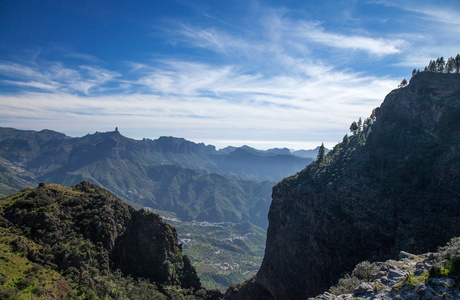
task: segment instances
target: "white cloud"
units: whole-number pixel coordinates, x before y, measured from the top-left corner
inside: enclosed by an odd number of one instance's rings
[[[88,95],[91,89],[102,89],[104,84],[112,81],[120,75],[115,72],[109,71],[99,67],[81,65],[75,69],[65,66],[60,62],[45,62],[41,64],[33,63],[25,64],[3,61],[0,64],[0,74],[10,78],[2,81],[7,84],[42,89],[49,91],[62,91],[71,93],[76,92],[82,93]]]
[[[385,94],[398,83],[393,80],[365,77],[337,72],[317,73],[315,77],[286,75],[270,77],[258,74],[250,75],[242,73],[239,69],[228,66],[214,68],[208,65],[177,61],[163,61],[164,69],[152,68],[141,78],[133,84],[149,90],[149,94],[141,94],[78,96],[66,92],[70,87],[54,93],[23,93],[18,95],[0,96],[1,115],[3,120],[8,120],[8,126],[55,128],[68,132],[75,130],[75,124],[79,124],[80,130],[89,132],[117,126],[139,132],[153,126],[158,131],[158,135],[174,135],[188,138],[197,141],[214,142],[220,138],[237,141],[244,137],[258,143],[269,140],[285,140],[290,143],[295,140],[316,140],[315,144],[325,142],[330,148],[346,132],[350,122],[361,116],[365,117],[370,114],[372,109],[380,104]],[[103,83],[114,78],[96,70],[92,77]],[[61,68],[60,80],[74,74],[65,68]],[[89,80],[84,80],[78,88],[82,90]],[[11,116],[16,118],[16,124],[11,124]]]
[[[197,47],[205,48],[212,51],[230,56],[242,56],[252,59],[259,57],[272,57],[276,60],[285,56],[304,56],[312,53],[313,43],[326,47],[331,47],[339,49],[346,49],[366,52],[371,55],[384,56],[400,53],[405,41],[400,38],[390,38],[374,37],[370,34],[366,35],[346,34],[326,31],[317,21],[309,21],[290,19],[280,12],[267,9],[265,17],[256,22],[262,31],[257,34],[242,32],[237,35],[232,35],[222,30],[215,28],[200,28],[196,26],[186,25],[171,31],[177,41]]]
[[[392,6],[411,12],[418,14],[423,18],[427,20],[439,23],[444,23],[448,25],[448,27],[456,31],[460,30],[456,25],[460,25],[460,17],[459,19],[460,10],[457,1],[436,2],[435,5],[430,3],[410,0],[408,1],[398,1],[397,3],[389,1],[379,1],[377,2],[388,6]],[[452,5],[453,2],[456,5]]]
[[[374,38],[365,36],[351,35],[347,35],[327,32],[315,24],[303,22],[300,27],[301,32],[297,32],[301,38],[328,46],[344,49],[361,50],[377,56],[381,56],[395,54],[401,52],[400,47],[405,42],[400,39],[392,39]]]

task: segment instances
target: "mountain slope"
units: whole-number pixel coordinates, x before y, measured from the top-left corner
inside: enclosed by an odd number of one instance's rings
[[[154,184],[156,203],[160,210],[175,211],[180,218],[187,221],[192,220],[218,222],[224,220],[231,222],[250,222],[264,228],[267,224],[266,216],[268,212],[270,194],[266,192],[271,189],[272,183],[266,182],[258,183],[247,181],[235,180],[213,173],[202,173],[169,165],[165,165],[150,168],[147,173]],[[246,198],[250,196],[251,202]]]
[[[416,253],[432,251],[460,233],[460,74],[447,74],[423,72],[414,76],[408,86],[391,92],[375,114],[377,120],[369,119],[361,131],[340,143],[321,160],[310,164],[306,169],[278,183],[273,190],[273,199],[270,209],[265,256],[261,268],[255,277],[247,283],[231,288],[227,293],[227,299],[258,299],[258,294],[270,299],[297,299],[318,294],[330,286],[345,272],[351,271],[359,261],[385,259],[396,255],[400,250]]]
[[[28,298],[52,297],[53,293],[65,298],[70,297],[92,298],[97,299],[125,297],[131,293],[133,298],[144,297],[173,298],[187,295],[194,299],[219,298],[218,291],[210,292],[202,289],[199,279],[187,256],[182,254],[175,230],[157,215],[146,211],[136,211],[109,192],[87,182],[83,182],[69,189],[58,185],[43,185],[0,200],[0,237],[2,241],[0,247],[3,254],[0,265],[1,279],[0,286],[2,295],[20,296]],[[144,290],[135,288],[138,283]],[[18,270],[8,266],[13,263]]]

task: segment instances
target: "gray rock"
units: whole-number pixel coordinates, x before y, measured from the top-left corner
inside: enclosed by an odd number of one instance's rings
[[[414,288],[414,293],[418,298],[419,299],[423,300],[434,299],[436,298],[436,293],[433,288],[424,284],[422,284]]]
[[[450,278],[430,278],[428,282],[429,284],[433,286],[442,287],[453,288],[455,285],[455,280],[454,280]]]
[[[372,275],[372,279],[375,280],[380,279],[386,276],[386,272],[384,271],[380,271],[376,274]]]
[[[414,259],[418,257],[418,256],[404,251],[400,251],[399,256],[399,260],[408,259]]]
[[[429,270],[432,266],[431,264],[424,262],[420,262],[415,265],[416,270],[414,271],[414,275],[418,276],[422,274],[426,271],[430,271]]]
[[[358,286],[358,287],[354,289],[354,295],[361,295],[372,294],[374,291],[374,287],[370,283],[364,282]]]
[[[393,265],[391,265],[391,267],[387,272],[387,276],[390,281],[398,281],[400,280],[406,276],[406,272],[400,269]]]
[[[331,300],[335,298],[336,296],[328,292],[325,292],[322,294],[312,298],[308,298],[308,300],[319,300],[317,299],[324,300]]]

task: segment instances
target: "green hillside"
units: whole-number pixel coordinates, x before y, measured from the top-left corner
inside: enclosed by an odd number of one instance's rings
[[[221,293],[203,289],[195,271],[186,255],[182,254],[175,230],[154,213],[134,210],[106,190],[85,181],[69,189],[58,185],[42,185],[38,188],[22,192],[0,200],[0,299],[41,299],[46,298],[83,299],[218,299]]]

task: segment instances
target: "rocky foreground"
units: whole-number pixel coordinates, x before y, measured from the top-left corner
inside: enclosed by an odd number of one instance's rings
[[[363,263],[357,266],[354,271],[355,276],[348,276],[340,280],[338,285],[330,289],[329,291],[315,297],[309,298],[309,300],[340,300],[373,299],[387,300],[394,299],[460,299],[460,287],[453,278],[446,277],[445,269],[442,265],[444,261],[442,257],[439,253],[429,253],[421,255],[414,255],[401,250],[398,260],[391,260],[369,264]],[[345,289],[349,289],[349,293],[339,293]],[[360,276],[362,280],[358,279]]]

